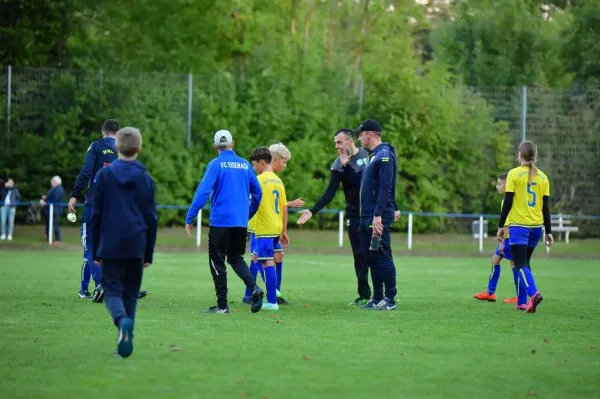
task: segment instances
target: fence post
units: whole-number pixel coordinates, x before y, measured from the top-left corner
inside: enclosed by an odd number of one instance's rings
[[[51,246],[53,242],[53,228],[54,208],[54,204],[49,204],[49,208],[48,231],[48,242]]]
[[[11,65],[8,66],[7,87],[7,133],[10,133],[11,111],[11,103],[12,81],[12,69]]]
[[[196,245],[199,249],[201,245],[201,225],[202,213],[202,209],[200,209],[197,216],[197,224],[196,241]]]
[[[522,97],[521,118],[521,142],[525,141],[526,139],[526,131],[527,109],[527,86],[522,86]]]
[[[343,246],[343,236],[344,226],[343,228],[344,220],[344,211],[340,211],[338,215],[339,215],[339,227],[338,244],[339,248],[342,248]]]
[[[187,147],[189,148],[191,145],[191,140],[192,118],[192,106],[193,84],[193,77],[192,73],[188,73],[188,92],[187,115],[187,130],[186,134],[187,138]]]
[[[413,223],[413,215],[414,214],[410,213],[408,215],[408,235],[407,239],[408,249],[411,250],[412,248],[412,243]]]
[[[483,239],[484,231],[483,226],[484,216],[482,215],[480,215],[479,220],[479,252],[482,253],[483,251]]]

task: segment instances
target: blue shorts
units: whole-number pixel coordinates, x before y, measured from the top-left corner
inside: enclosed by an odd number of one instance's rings
[[[258,237],[260,238],[255,238],[256,244],[257,255],[257,259],[261,261],[270,260],[274,260],[274,252],[276,252],[275,248],[280,245],[279,241],[279,237]]]
[[[92,258],[92,249],[91,222],[92,206],[87,204],[84,207],[81,227],[80,231],[81,241],[83,248],[83,260],[87,261],[88,265],[92,265],[94,261]]]
[[[509,239],[505,239],[503,243],[503,247],[504,254],[501,254],[499,250],[500,250],[500,245],[502,245],[502,244],[499,243],[495,251],[495,255],[503,257],[508,260],[511,261],[513,260],[510,245]]]
[[[258,257],[258,250],[256,238],[254,233],[250,233],[249,242],[250,240],[250,254],[253,255],[257,255]],[[283,248],[280,241],[278,239],[273,250],[273,252],[283,252]]]
[[[540,240],[542,235],[542,227],[537,227],[531,228],[516,226],[509,226],[510,245],[526,245],[530,248],[535,248]]]

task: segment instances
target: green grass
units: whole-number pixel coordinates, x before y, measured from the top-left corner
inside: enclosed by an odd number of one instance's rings
[[[407,247],[407,236],[403,233],[393,233],[392,237],[394,253],[398,255],[425,256],[481,256],[490,257],[496,247],[497,242],[495,238],[491,236],[484,240],[484,253],[479,253],[478,241],[466,234],[418,234],[413,236],[413,247],[410,252]],[[347,236],[344,232],[344,241],[343,248],[338,248],[338,231],[317,231],[304,228],[299,229],[293,228],[290,232],[291,245],[287,252],[294,253],[316,253],[323,254],[344,255],[348,253],[350,244]],[[579,239],[572,235],[569,245],[562,241],[557,241],[551,250],[550,258],[593,258],[600,259],[600,239]],[[0,250],[13,248],[38,250],[47,248],[42,226],[16,226],[14,242],[0,242]],[[183,227],[178,228],[160,228],[158,234],[158,249],[165,251],[186,251],[195,250],[196,241],[195,236],[188,237]],[[63,237],[62,241],[67,250],[77,250],[81,248],[79,232],[79,228],[68,223],[62,226]],[[205,249],[208,235],[208,228],[204,227],[202,235],[202,244]],[[544,246],[540,245],[535,256],[542,257],[547,257]]]
[[[233,273],[229,273],[231,309],[230,315],[204,315],[199,312],[215,302],[206,253],[157,253],[155,264],[146,273],[143,287],[152,293],[140,301],[134,354],[128,359],[113,357],[116,333],[104,306],[76,298],[81,253],[64,251],[27,252],[4,251],[0,253],[0,333],[0,398],[23,398],[359,398],[480,397],[491,398],[600,398],[600,323],[598,287],[600,283],[600,265],[594,260],[563,260],[535,258],[533,268],[545,300],[534,316],[514,311],[509,304],[476,302],[471,295],[485,287],[489,268],[487,259],[446,257],[396,257],[400,303],[397,312],[364,312],[346,305],[354,296],[355,284],[350,256],[286,255],[283,292],[293,304],[277,313],[261,312],[252,316],[246,306],[239,304],[243,285]],[[499,298],[512,296],[512,274],[505,268],[499,284]]]

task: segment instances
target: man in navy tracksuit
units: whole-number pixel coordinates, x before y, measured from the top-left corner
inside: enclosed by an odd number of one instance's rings
[[[395,193],[397,164],[395,150],[389,143],[383,143],[381,139],[381,125],[375,120],[365,120],[355,132],[364,148],[370,152],[368,162],[363,171],[360,190],[360,215],[361,219],[359,228],[361,248],[370,270],[374,290],[372,298],[362,308],[376,310],[396,310],[396,270],[392,256],[390,230],[395,214]]]
[[[94,198],[91,215],[92,247],[92,257],[97,264],[101,265],[101,279],[104,292],[104,300],[114,323],[119,329],[117,353],[123,357],[128,357],[133,352],[133,332],[138,294],[142,281],[143,269],[152,263],[157,231],[157,215],[154,182],[143,165],[136,160],[138,154],[141,150],[141,135],[138,129],[127,127],[118,131],[116,135],[116,147],[119,152],[119,158],[98,172],[91,188]]]
[[[250,163],[233,152],[234,142],[230,132],[226,130],[218,130],[214,137],[214,147],[220,155],[208,164],[201,182],[198,187],[186,217],[186,230],[190,236],[194,219],[208,200],[211,193],[210,228],[208,240],[209,263],[217,297],[217,305],[208,309],[204,313],[229,313],[227,297],[227,282],[225,258],[252,293],[251,302],[251,311],[255,313],[261,310],[264,294],[252,276],[244,259],[248,221],[257,211],[262,195],[261,187]]]
[[[102,126],[102,139],[92,142],[89,146],[85,155],[84,162],[71,193],[68,207],[71,212],[75,213],[75,208],[77,201],[83,199],[83,192],[94,179],[99,170],[109,166],[113,161],[117,159],[117,152],[115,148],[115,135],[120,127],[119,122],[115,120],[109,119],[104,122]],[[91,254],[92,232],[90,226],[91,211],[93,204],[93,193],[88,188],[88,194],[85,199],[85,203],[80,233],[83,247],[83,262],[81,268],[81,284],[79,292],[79,298],[93,298],[95,302],[102,302],[103,298],[102,289],[100,282],[100,268],[94,262]],[[95,283],[94,296],[88,290],[90,279],[92,275]],[[141,291],[140,297],[146,296],[147,291]]]

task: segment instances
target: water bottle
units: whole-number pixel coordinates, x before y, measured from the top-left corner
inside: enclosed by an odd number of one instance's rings
[[[369,250],[373,251],[377,251],[380,249],[381,241],[381,237],[378,237],[373,233],[370,244]]]

